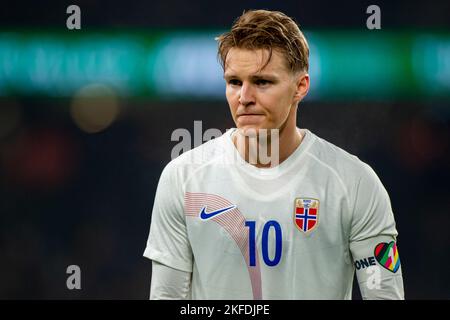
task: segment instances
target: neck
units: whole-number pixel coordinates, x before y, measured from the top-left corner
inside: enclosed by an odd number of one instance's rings
[[[259,135],[252,137],[244,134],[238,130],[236,134],[233,135],[232,139],[234,144],[242,158],[249,163],[259,168],[269,168],[280,164],[288,158],[297,148],[301,144],[303,137],[300,131],[295,124],[283,127],[278,130],[278,144],[275,140],[277,135],[271,134],[271,130],[267,130],[267,139],[263,136]],[[278,155],[274,154],[278,151]]]

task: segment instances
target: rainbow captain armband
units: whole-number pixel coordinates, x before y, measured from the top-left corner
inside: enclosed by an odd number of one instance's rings
[[[390,271],[394,273],[399,269],[400,265],[400,260],[398,250],[395,242],[391,241],[389,244],[384,242],[377,244],[374,250],[374,255],[376,260],[381,266]]]

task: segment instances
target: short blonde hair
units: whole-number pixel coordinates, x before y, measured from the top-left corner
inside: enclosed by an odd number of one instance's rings
[[[261,69],[265,67],[270,61],[273,49],[278,49],[285,56],[288,68],[295,73],[301,71],[308,72],[309,64],[309,47],[305,37],[294,20],[283,13],[278,11],[256,10],[243,11],[245,12],[236,19],[230,31],[223,34],[216,38],[218,42],[218,57],[221,64],[224,69],[227,55],[229,51],[233,47],[252,50],[259,49],[265,49],[269,50],[269,58]]]

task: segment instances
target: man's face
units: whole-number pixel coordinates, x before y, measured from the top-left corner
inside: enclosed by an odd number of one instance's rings
[[[226,82],[226,97],[229,104],[233,119],[237,127],[245,133],[250,129],[278,129],[282,130],[290,122],[296,122],[296,110],[298,102],[306,95],[309,85],[309,79],[307,74],[295,75],[289,70],[283,54],[277,50],[273,50],[270,62],[261,70],[269,55],[269,51],[264,49],[253,50],[233,48],[227,54],[224,77]]]

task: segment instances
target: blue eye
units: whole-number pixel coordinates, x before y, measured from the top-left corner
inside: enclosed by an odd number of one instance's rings
[[[231,85],[239,85],[241,84],[239,80],[235,79],[232,79],[227,82]]]
[[[267,80],[261,79],[260,79],[256,81],[256,83],[258,86],[262,86],[270,84],[271,82]]]

